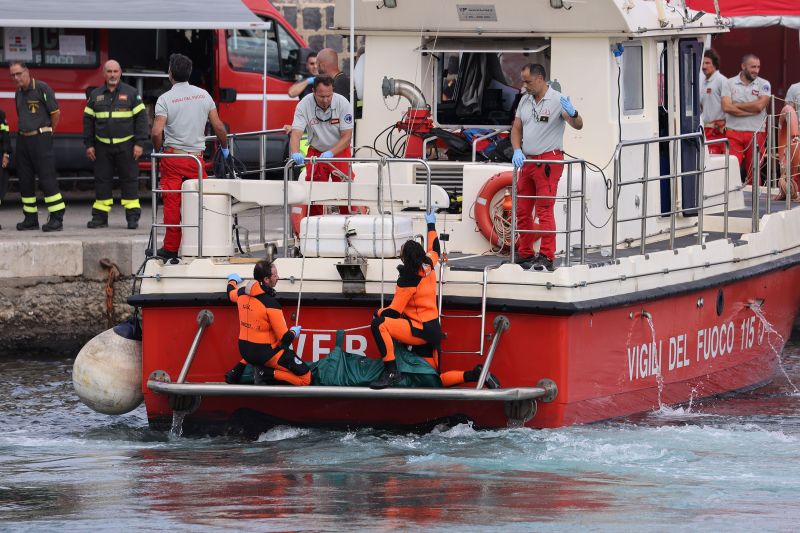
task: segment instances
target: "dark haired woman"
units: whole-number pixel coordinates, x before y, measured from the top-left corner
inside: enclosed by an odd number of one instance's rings
[[[288,328],[274,289],[278,281],[278,273],[275,265],[267,260],[262,260],[255,264],[253,275],[254,280],[242,285],[242,278],[237,274],[229,274],[227,290],[230,301],[237,303],[239,316],[239,348],[242,358],[254,367],[254,384],[286,383],[299,386],[311,385],[311,373],[308,367],[295,353],[291,348],[291,344],[301,331],[300,325]],[[226,383],[238,383],[245,365],[241,362],[226,374]]]
[[[370,327],[384,363],[384,373],[369,386],[375,390],[397,385],[402,377],[395,360],[393,340],[406,345],[419,346],[427,345],[430,349],[430,356],[423,358],[438,372],[438,353],[440,349],[441,333],[436,297],[437,279],[435,269],[441,252],[435,225],[435,212],[425,214],[427,225],[427,252],[417,241],[409,240],[401,248],[398,280],[393,300],[389,306],[378,310]],[[447,387],[470,381],[477,381],[481,371],[481,365],[469,371],[450,371],[439,375],[443,385]],[[492,389],[500,385],[491,374],[486,384]]]

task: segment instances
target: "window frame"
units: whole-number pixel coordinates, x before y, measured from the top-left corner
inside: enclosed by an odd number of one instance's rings
[[[31,27],[31,40],[33,43],[33,32],[37,31],[41,32],[54,29],[59,31],[60,36],[62,31],[71,30],[80,30],[85,31],[88,37],[90,34],[95,44],[94,54],[96,59],[91,63],[66,64],[58,63],[48,63],[44,62],[46,51],[44,47],[44,38],[40,36],[38,48],[32,48],[35,57],[36,53],[39,53],[43,61],[37,63],[34,59],[24,61],[29,68],[44,69],[97,69],[100,65],[100,58],[101,54],[100,43],[100,34],[99,29],[93,28],[53,28]],[[2,47],[3,57],[0,65],[8,67],[10,61],[17,61],[5,59],[5,48]],[[0,38],[4,40],[4,33]],[[1,29],[5,31],[6,27]]]
[[[282,56],[282,47],[278,31],[282,30],[287,38],[291,40],[297,46],[298,51],[303,48],[289,30],[285,28],[276,20],[269,17],[259,16],[265,22],[271,23],[271,28],[264,30],[252,30],[257,32],[261,31],[265,33],[265,42],[267,39],[266,35],[270,32],[274,35],[275,50],[277,61],[277,70],[271,70],[269,60],[269,50],[268,54],[267,75],[279,79],[286,81],[295,81],[296,72],[290,72],[285,66],[285,61]],[[263,62],[261,68],[257,70],[244,68],[235,66],[231,61],[232,57],[231,49],[229,43],[231,32],[239,31],[241,30],[225,30],[224,37],[227,62],[230,69],[236,72],[263,75]],[[263,52],[261,56],[263,59]]]
[[[622,57],[620,89],[622,93],[622,112],[623,116],[634,116],[643,115],[645,110],[644,73],[644,58],[645,48],[642,42],[637,41],[635,42],[625,43],[625,51]],[[635,75],[635,72],[629,73],[630,68],[626,62],[632,55],[631,50],[639,50],[638,74],[639,74],[637,87],[641,106],[628,108],[628,85],[625,83],[629,80],[628,76]]]

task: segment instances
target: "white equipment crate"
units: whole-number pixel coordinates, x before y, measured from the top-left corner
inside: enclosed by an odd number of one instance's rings
[[[300,250],[304,257],[343,257],[347,255],[348,243],[361,256],[367,258],[391,258],[399,256],[402,245],[413,236],[413,225],[410,217],[394,216],[394,229],[391,215],[376,216],[372,215],[322,215],[303,218],[300,225]]]

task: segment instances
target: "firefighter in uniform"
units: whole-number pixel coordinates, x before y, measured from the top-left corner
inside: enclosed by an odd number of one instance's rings
[[[60,119],[60,112],[53,90],[45,83],[32,78],[26,64],[20,61],[10,61],[9,72],[17,87],[15,98],[18,121],[17,156],[17,172],[20,185],[21,201],[23,206],[24,220],[16,225],[17,230],[30,230],[39,228],[38,213],[35,186],[35,175],[39,176],[39,185],[44,195],[44,202],[49,214],[48,221],[40,228],[45,232],[62,230],[65,205],[57,183],[54,151],[53,146],[53,134]]]
[[[401,247],[399,274],[395,291],[391,304],[387,307],[377,310],[371,325],[373,336],[384,363],[384,373],[369,386],[375,390],[398,385],[402,377],[396,362],[394,350],[394,341],[411,346],[414,353],[424,358],[426,362],[438,371],[438,356],[442,334],[436,298],[437,277],[435,269],[441,253],[435,225],[436,216],[434,212],[426,213],[427,230],[427,253],[417,241],[409,240]],[[456,370],[440,373],[441,385],[448,387],[468,382],[477,382],[482,370],[482,364],[468,371]],[[486,387],[499,388],[499,381],[492,374],[487,374]]]
[[[280,383],[298,386],[306,386],[311,384],[311,373],[308,367],[291,348],[291,344],[301,331],[300,325],[288,328],[274,288],[278,281],[278,273],[274,264],[267,260],[262,260],[255,264],[253,274],[254,280],[242,285],[242,278],[235,273],[228,276],[227,292],[230,300],[237,304],[239,316],[239,350],[243,359],[254,366],[254,381],[255,385]],[[241,362],[226,375],[226,381],[233,383],[237,382],[246,366]]]
[[[5,111],[0,109],[0,149],[2,149],[2,162],[0,168],[0,203],[1,205],[7,191],[8,183],[8,166],[11,154],[11,146],[9,128],[6,119]]]
[[[113,59],[104,64],[105,84],[91,92],[84,110],[84,140],[87,158],[95,162],[95,187],[96,199],[92,207],[92,218],[87,224],[88,229],[108,227],[108,215],[112,208],[112,181],[115,170],[119,175],[121,191],[121,204],[125,210],[128,229],[137,229],[141,211],[138,192],[138,169],[137,160],[141,156],[144,142],[148,136],[148,122],[144,104],[136,89],[120,80],[122,73],[119,63]]]

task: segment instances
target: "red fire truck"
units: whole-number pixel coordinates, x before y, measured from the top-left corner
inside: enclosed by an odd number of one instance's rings
[[[268,0],[243,0],[244,4],[268,25],[268,30],[209,30],[35,28],[0,28],[4,32],[28,32],[32,58],[26,61],[34,77],[47,82],[55,91],[63,115],[54,140],[58,171],[68,173],[93,168],[85,156],[82,138],[83,111],[88,92],[103,83],[102,65],[111,57],[122,64],[125,81],[139,89],[152,119],[154,106],[158,96],[170,88],[166,71],[170,54],[177,52],[189,56],[195,63],[190,83],[206,88],[217,102],[220,115],[231,133],[262,130],[262,112],[264,41],[265,31],[267,38],[267,129],[279,128],[291,121],[297,99],[288,97],[287,90],[304,69],[308,50],[303,40]],[[0,76],[0,108],[6,110],[12,134],[17,130],[13,81],[7,76]],[[285,135],[273,135],[267,141],[267,161],[282,163],[287,155],[287,139]],[[247,162],[258,161],[258,139],[238,142],[239,156]],[[4,48],[9,41],[5,35],[0,40],[0,62],[6,66],[9,59]],[[72,50],[64,54],[64,42],[73,42]]]

